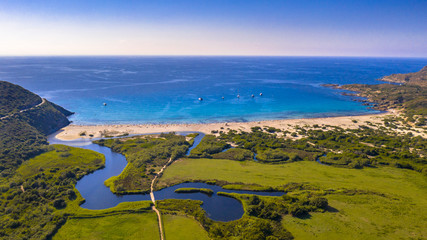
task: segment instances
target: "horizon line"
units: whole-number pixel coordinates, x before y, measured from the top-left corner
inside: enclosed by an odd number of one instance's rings
[[[127,54],[98,54],[88,55],[84,54],[80,55],[69,55],[66,54],[62,55],[0,55],[0,57],[60,57],[269,57],[273,58],[278,57],[276,58],[285,57],[308,57],[317,58],[315,57],[322,58],[399,58],[422,59],[427,59],[427,56],[420,57],[418,56],[383,56],[361,55],[222,55],[218,54],[208,55],[197,55],[173,54],[169,55],[163,54],[137,54],[133,55]]]

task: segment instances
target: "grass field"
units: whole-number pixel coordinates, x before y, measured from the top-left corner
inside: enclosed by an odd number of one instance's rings
[[[426,235],[426,218],[420,213],[421,207],[416,207],[410,202],[388,199],[383,197],[371,195],[356,195],[352,196],[334,195],[328,196],[329,205],[334,207],[339,212],[312,213],[310,219],[301,219],[289,216],[285,216],[282,221],[283,226],[293,234],[296,239],[390,239],[425,239]]]
[[[62,226],[53,238],[54,240],[77,239],[144,239],[148,240],[159,239],[159,232],[156,214],[153,212],[146,212],[144,213],[128,214],[120,215],[116,215],[94,218],[69,219],[64,226]]]
[[[162,216],[165,232],[165,238],[168,240],[184,240],[182,239],[189,240],[208,240],[209,238],[207,233],[197,221],[188,217],[176,215],[169,215],[167,214]]]
[[[374,194],[356,194],[351,196],[342,194],[327,195],[330,206],[337,210],[324,213],[313,213],[310,218],[302,219],[285,216],[281,223],[298,239],[341,239],[345,238],[362,239],[407,239],[411,238],[420,239],[427,237],[427,177],[413,171],[388,167],[355,169],[340,168],[323,165],[313,162],[305,161],[279,165],[270,165],[247,161],[241,162],[228,160],[206,159],[182,159],[169,166],[160,180],[159,185],[170,185],[181,181],[202,180],[220,180],[276,187],[292,182],[312,184],[322,189],[341,189],[339,188],[366,190],[386,194],[382,196]]]
[[[46,170],[56,169],[59,170],[67,168],[76,167],[87,169],[82,175],[84,175],[88,172],[90,172],[98,169],[105,164],[105,157],[101,154],[93,151],[61,145],[51,145],[52,150],[37,156],[30,160],[25,162],[21,165],[17,171],[19,174],[26,178],[39,173]]]

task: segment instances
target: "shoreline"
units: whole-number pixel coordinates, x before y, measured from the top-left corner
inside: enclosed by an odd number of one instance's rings
[[[374,123],[382,123],[382,119],[387,116],[395,116],[399,115],[399,110],[391,109],[383,113],[351,116],[328,117],[316,118],[285,119],[277,120],[269,120],[249,122],[226,122],[214,123],[162,124],[123,124],[101,125],[75,125],[71,124],[61,129],[56,138],[63,140],[75,140],[80,138],[87,139],[104,137],[109,136],[114,136],[138,134],[143,134],[167,132],[184,132],[188,131],[201,132],[206,134],[210,134],[214,131],[221,131],[236,130],[251,131],[251,127],[259,126],[262,127],[272,127],[291,132],[295,132],[295,126],[302,127],[306,125],[311,126],[315,125],[324,126],[331,125],[346,128],[357,128],[361,125],[366,125],[367,121]]]

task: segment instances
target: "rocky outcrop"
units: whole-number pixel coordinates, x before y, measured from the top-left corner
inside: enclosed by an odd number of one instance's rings
[[[423,67],[419,72],[402,74],[393,74],[382,78],[379,80],[393,83],[397,83],[411,85],[415,85],[423,87],[427,87],[427,66]]]

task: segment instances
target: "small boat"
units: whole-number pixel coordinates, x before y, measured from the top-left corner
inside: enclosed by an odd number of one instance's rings
[[[240,98],[240,95],[238,93],[237,98]]]
[[[199,101],[203,101],[203,98],[199,97],[198,99]]]
[[[251,97],[254,98],[254,94],[252,94]]]
[[[107,102],[106,104],[104,101],[103,106],[107,106]]]
[[[258,94],[261,96],[264,94],[262,93]]]
[[[223,101],[225,99],[223,95],[222,97]]]

